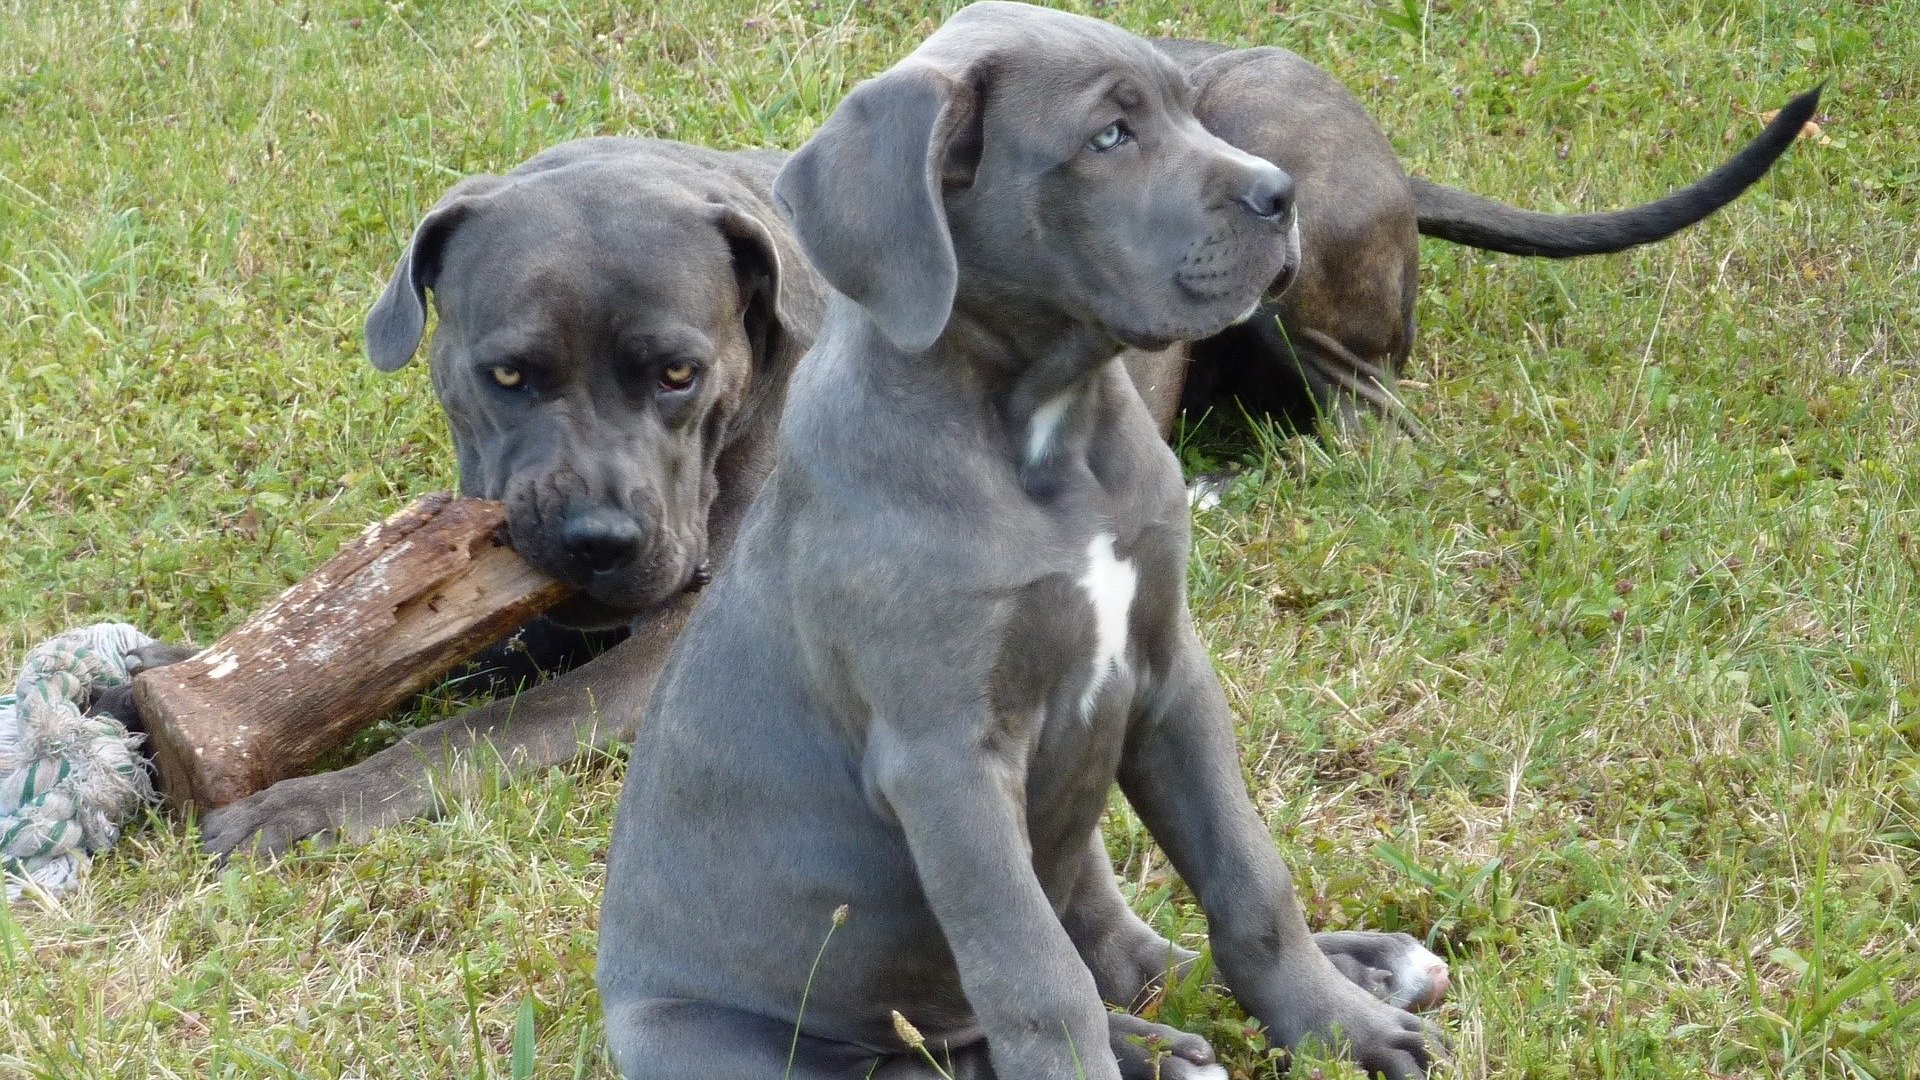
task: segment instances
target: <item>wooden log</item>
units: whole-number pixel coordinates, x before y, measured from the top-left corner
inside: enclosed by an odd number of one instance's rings
[[[373,525],[263,610],[190,660],[140,673],[134,683],[135,702],[151,737],[162,793],[171,804],[218,808],[309,769],[319,758],[463,661],[569,595],[573,590],[534,571],[505,542],[505,506],[496,502],[436,493]]]

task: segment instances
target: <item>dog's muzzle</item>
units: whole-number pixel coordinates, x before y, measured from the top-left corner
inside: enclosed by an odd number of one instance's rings
[[[1291,215],[1290,224],[1284,239],[1284,265],[1269,285],[1265,295],[1266,300],[1278,299],[1295,281],[1300,271],[1302,254],[1301,250],[1298,211]]]
[[[1300,246],[1297,214],[1289,210],[1285,232],[1277,234],[1275,229],[1255,227],[1210,235],[1189,249],[1174,280],[1190,300],[1205,305],[1244,301],[1257,305],[1261,299],[1279,296],[1297,275],[1300,263]],[[1236,321],[1242,321],[1252,313],[1250,309]]]

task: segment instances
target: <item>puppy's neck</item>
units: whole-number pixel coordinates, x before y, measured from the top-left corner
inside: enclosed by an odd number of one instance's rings
[[[1100,410],[1094,398],[1099,372],[1124,349],[1120,341],[1088,324],[1054,324],[1022,318],[1019,312],[988,312],[958,307],[933,351],[942,363],[962,366],[966,383],[979,391],[987,411],[1002,427],[1010,464],[1028,495],[1044,499],[1058,489],[1066,472],[1082,461]]]

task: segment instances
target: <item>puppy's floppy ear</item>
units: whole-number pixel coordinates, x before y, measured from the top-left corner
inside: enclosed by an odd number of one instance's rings
[[[907,352],[923,352],[940,336],[950,315],[957,287],[957,264],[943,199],[957,137],[972,125],[981,98],[973,85],[926,64],[896,68],[857,87],[779,173],[772,188],[776,204],[792,225],[802,249],[829,284],[863,307],[890,341]]]
[[[460,223],[468,218],[484,195],[506,184],[504,177],[478,176],[460,182],[422,220],[387,285],[367,315],[365,326],[367,358],[382,372],[396,371],[410,360],[419,346],[426,323],[425,291],[439,278],[445,244]]]

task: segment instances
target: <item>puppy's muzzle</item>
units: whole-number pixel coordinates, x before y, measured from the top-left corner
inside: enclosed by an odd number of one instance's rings
[[[1233,151],[1236,176],[1226,204],[1227,218],[1217,220],[1214,230],[1188,250],[1175,280],[1189,297],[1202,303],[1256,303],[1261,296],[1275,296],[1290,283],[1299,265],[1295,182],[1288,173],[1266,161]],[[1249,286],[1255,279],[1272,283],[1267,287]],[[1252,220],[1238,215],[1243,210]]]
[[[1289,174],[1273,165],[1257,172],[1239,201],[1254,215],[1285,230],[1282,240],[1285,256],[1281,269],[1264,294],[1267,299],[1275,298],[1285,291],[1297,275],[1300,263],[1299,233],[1295,182]]]
[[[1296,210],[1289,216],[1289,227],[1283,240],[1285,257],[1282,268],[1267,288],[1264,300],[1277,300],[1291,285],[1298,276],[1302,261],[1298,215]]]
[[[1237,200],[1258,218],[1279,224],[1288,224],[1295,209],[1295,184],[1291,176],[1283,170],[1270,165],[1263,170],[1256,171],[1246,191]]]

